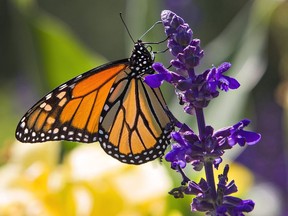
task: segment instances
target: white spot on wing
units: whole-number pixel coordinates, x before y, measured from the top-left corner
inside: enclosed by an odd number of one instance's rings
[[[60,91],[67,87],[67,84],[64,84],[60,86],[59,89]]]
[[[26,124],[25,122],[22,122],[20,126],[22,128],[24,128]]]
[[[46,106],[46,102],[43,102],[40,106],[40,108],[44,108]]]
[[[104,109],[106,112],[109,108],[110,107],[106,104],[105,103]]]
[[[47,100],[51,98],[52,94],[53,93],[48,93],[50,94],[46,95],[45,99],[46,97],[46,101]]]

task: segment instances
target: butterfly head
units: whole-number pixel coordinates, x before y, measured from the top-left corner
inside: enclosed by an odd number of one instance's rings
[[[152,65],[154,62],[154,57],[153,52],[148,50],[144,43],[140,40],[138,40],[134,45],[134,50],[133,48],[132,54],[130,58],[130,68],[136,72],[137,76],[141,77],[142,76],[145,74],[150,74],[154,72]]]

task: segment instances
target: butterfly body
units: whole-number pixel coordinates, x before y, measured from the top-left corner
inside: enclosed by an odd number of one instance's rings
[[[152,66],[154,60],[151,54],[140,40],[134,46],[132,54],[130,58],[112,62],[93,69],[74,78],[58,87],[49,93],[44,97],[29,110],[20,121],[16,130],[16,138],[22,142],[27,142],[31,143],[55,140],[64,140],[88,143],[99,141],[105,152],[123,163],[140,164],[147,162],[163,155],[166,148],[169,143],[169,134],[172,129],[172,124],[170,119],[167,114],[167,108],[161,92],[158,88],[153,89],[143,82],[143,77],[154,72]]]

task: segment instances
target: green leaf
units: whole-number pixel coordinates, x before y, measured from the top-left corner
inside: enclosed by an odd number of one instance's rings
[[[64,82],[69,78],[72,78],[80,74],[105,62],[104,58],[94,54],[89,50],[82,45],[69,30],[65,25],[58,20],[47,15],[43,15],[34,20],[32,27],[35,39],[36,39],[36,45],[39,50],[40,58],[42,62],[43,71],[49,85],[54,87]]]

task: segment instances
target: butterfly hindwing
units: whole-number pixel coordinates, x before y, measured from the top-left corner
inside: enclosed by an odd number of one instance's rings
[[[130,72],[126,71],[128,74],[128,78],[124,79],[119,77],[121,79],[115,81],[111,91],[108,96],[108,99],[102,112],[100,121],[99,138],[100,144],[107,153],[121,161],[126,163],[139,164],[152,160],[163,155],[166,148],[169,143],[169,133],[171,130],[170,120],[166,113],[167,108],[162,96],[160,89],[152,89],[140,79],[131,78],[129,75]]]

